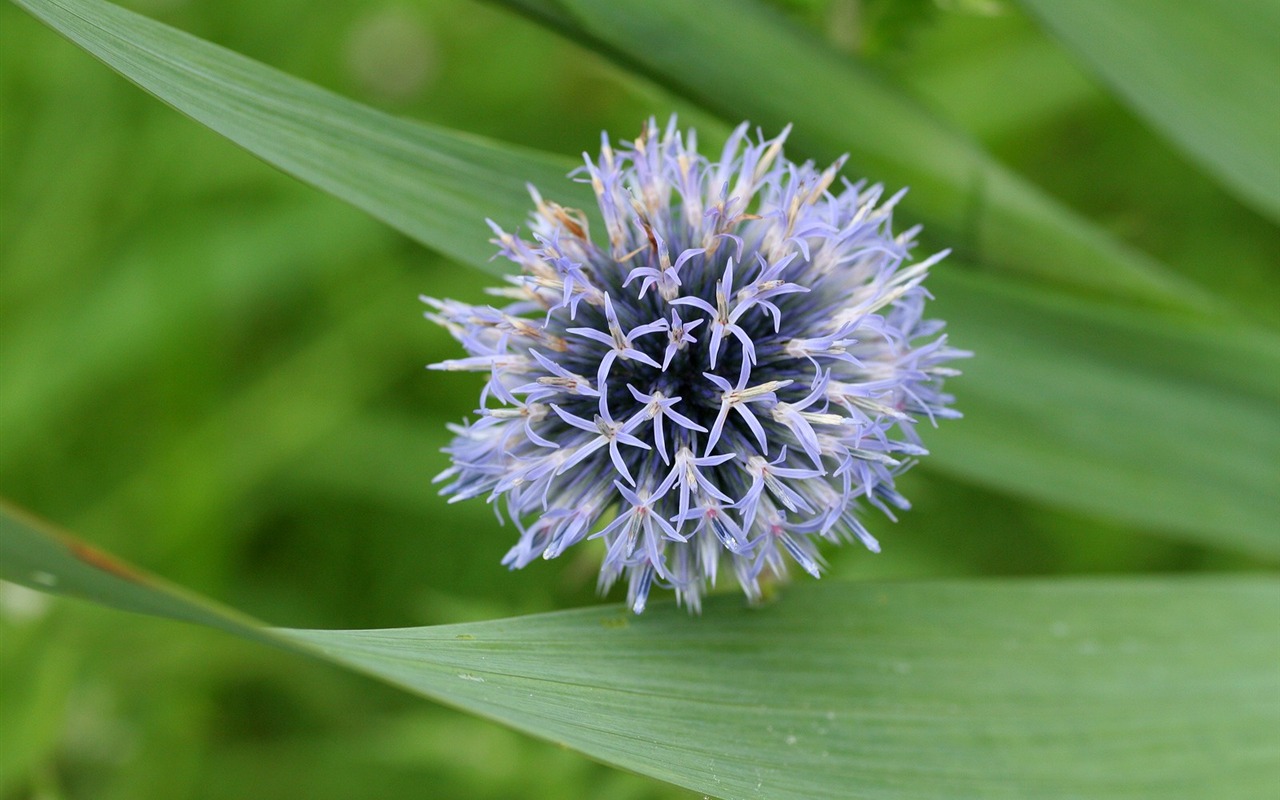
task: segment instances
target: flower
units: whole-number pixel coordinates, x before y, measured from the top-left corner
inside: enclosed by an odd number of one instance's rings
[[[835,183],[843,160],[822,171],[783,157],[784,137],[751,139],[746,123],[734,131],[716,162],[698,153],[695,133],[681,134],[673,119],[664,132],[651,120],[635,142],[615,151],[605,136],[600,156],[578,172],[594,189],[605,234],[593,239],[585,213],[546,200],[533,188],[532,242],[493,225],[500,253],[522,270],[494,293],[510,301],[502,309],[427,298],[430,318],[449,329],[470,355],[432,368],[488,372],[476,421],[456,427],[444,492],[456,500],[483,496],[502,505],[521,536],[502,562],[514,569],[593,537],[604,540],[601,591],[626,576],[632,610],[642,612],[654,582],[675,589],[678,600],[694,611],[725,562],[749,598],[759,598],[761,571],[784,574],[788,558],[816,577],[823,566],[816,540],[857,539],[874,552],[880,547],[859,518],[862,500],[887,512],[909,504],[894,488],[894,478],[925,452],[914,428],[920,418],[958,417],[942,387],[953,359],[967,354],[948,347],[939,322],[923,320],[926,273],[946,252],[910,264],[916,228],[894,236],[891,212],[903,193],[884,199],[881,185]]]

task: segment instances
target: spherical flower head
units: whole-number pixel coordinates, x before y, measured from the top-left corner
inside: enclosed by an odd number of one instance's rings
[[[823,566],[817,540],[858,540],[874,552],[880,546],[859,518],[863,502],[890,512],[909,507],[893,480],[924,452],[915,429],[918,420],[957,416],[941,386],[952,360],[965,354],[947,347],[940,322],[923,320],[926,271],[947,253],[910,263],[916,228],[894,236],[891,213],[902,192],[884,200],[882,187],[837,180],[842,161],[822,170],[788,161],[781,150],[787,131],[772,140],[750,138],[746,123],[733,132],[716,161],[698,153],[695,134],[677,131],[674,119],[664,132],[651,120],[637,140],[615,151],[604,136],[601,153],[578,172],[596,193],[603,232],[593,238],[586,214],[543,199],[534,188],[530,241],[493,226],[500,253],[521,268],[496,295],[508,299],[502,308],[430,299],[428,317],[449,329],[470,355],[431,366],[488,373],[475,422],[456,427],[443,492],[458,500],[483,496],[505,509],[521,536],[502,562],[512,568],[559,555],[584,539],[603,539],[602,592],[625,575],[632,610],[642,612],[654,583],[671,588],[692,611],[726,564],[749,597],[758,599],[763,570],[782,576],[792,561],[817,578]]]

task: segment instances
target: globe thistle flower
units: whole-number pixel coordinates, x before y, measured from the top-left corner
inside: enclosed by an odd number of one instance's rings
[[[726,564],[750,599],[759,598],[762,571],[783,575],[790,560],[817,578],[824,564],[817,541],[853,540],[878,553],[879,545],[860,519],[863,502],[887,512],[908,507],[893,482],[924,451],[914,427],[923,418],[955,417],[942,379],[957,373],[946,364],[964,354],[947,346],[940,322],[923,320],[926,273],[946,252],[910,263],[916,227],[894,236],[891,213],[903,192],[884,199],[882,186],[836,182],[843,160],[822,171],[783,157],[784,137],[751,139],[746,123],[734,131],[716,161],[699,154],[694,133],[681,134],[673,122],[662,132],[651,120],[637,140],[615,151],[605,136],[600,155],[577,173],[594,188],[604,231],[593,238],[585,213],[550,202],[530,186],[534,207],[528,241],[491,224],[500,254],[521,268],[497,294],[508,302],[501,308],[427,298],[429,318],[449,329],[469,355],[431,367],[488,373],[475,422],[452,428],[451,465],[439,477],[453,501],[485,496],[513,521],[521,536],[502,562],[512,568],[555,556],[587,538],[604,540],[601,592],[625,575],[632,610],[642,612],[654,583],[668,587],[693,611]]]

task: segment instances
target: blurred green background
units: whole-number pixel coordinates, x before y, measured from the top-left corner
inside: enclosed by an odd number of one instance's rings
[[[423,364],[456,355],[453,340],[420,317],[419,292],[478,301],[489,278],[451,264],[339,202],[295,182],[151,99],[7,3],[0,7],[0,281],[0,491],[141,566],[277,624],[326,627],[385,627],[482,619],[593,603],[597,552],[588,549],[511,574],[497,563],[515,537],[482,502],[446,505],[428,482],[444,465],[445,425],[472,410],[481,382],[473,375],[424,372]],[[57,600],[6,584],[0,590],[0,798],[692,797],[354,676],[212,633]],[[1112,99],[1015,9],[997,0],[792,0],[778,5],[909,92],[1070,206],[1232,301],[1248,317],[1264,320],[1277,306],[1278,230],[1234,201]],[[600,130],[629,136],[645,116],[677,113],[712,146],[727,128],[720,122],[526,21],[481,3],[444,1],[350,3],[136,0],[125,5],[351,97],[396,113],[568,155],[597,148]],[[1262,567],[1239,557],[1040,507],[930,473],[926,465],[901,482],[916,508],[898,523],[875,519],[884,555],[849,548],[829,553],[835,578],[1183,571]]]

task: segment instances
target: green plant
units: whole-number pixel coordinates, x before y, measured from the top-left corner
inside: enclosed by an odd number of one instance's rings
[[[717,797],[1264,795],[1277,781],[1280,630],[1275,513],[1280,345],[1274,326],[1274,251],[1280,188],[1267,108],[1276,108],[1275,51],[1258,35],[1277,14],[1273,3],[1180,5],[1178,14],[1136,1],[1025,5],[1251,213],[1172,155],[1109,183],[1101,173],[1159,146],[1131,131],[1115,163],[1073,163],[1049,175],[1069,191],[1157,216],[1159,194],[1187,197],[1187,221],[1134,234],[1159,260],[1086,219],[812,32],[762,4],[514,2],[510,5],[648,79],[662,111],[694,104],[705,136],[721,130],[716,116],[796,129],[792,147],[817,159],[849,151],[857,173],[913,188],[903,209],[958,255],[931,283],[955,340],[981,354],[955,384],[965,422],[935,432],[922,506],[903,526],[904,553],[835,561],[836,581],[783,588],[781,601],[754,611],[723,595],[696,621],[663,606],[630,621],[612,607],[395,631],[268,630],[52,536],[20,511],[5,510],[0,543],[5,580],[196,622],[341,664],[628,769]],[[316,593],[325,585],[296,575],[368,558],[367,571],[316,606],[249,593],[238,599],[295,619],[362,625],[405,622],[406,606],[347,603],[362,585],[405,587],[451,570],[474,570],[478,550],[459,543],[445,568],[404,560],[475,533],[480,523],[413,499],[430,488],[414,470],[444,438],[412,420],[419,409],[384,388],[403,380],[404,352],[388,350],[382,319],[413,313],[401,299],[454,281],[463,293],[474,284],[444,268],[407,279],[394,267],[374,265],[326,295],[335,249],[358,261],[382,235],[342,212],[247,219],[240,199],[219,219],[229,232],[254,225],[204,277],[177,271],[211,245],[178,243],[158,264],[177,274],[161,295],[89,293],[126,323],[77,304],[60,316],[22,318],[5,389],[4,477],[20,501],[70,518],[87,505],[77,529],[117,531],[111,543],[212,592],[238,596],[237,579],[271,549],[236,551],[221,538],[248,497],[300,474],[316,499],[330,486],[414,509],[393,531],[429,538],[431,548],[384,551],[377,529],[313,562],[288,563],[271,576]],[[18,4],[166,102],[270,162],[461,263],[493,270],[483,218],[514,228],[525,214],[524,183],[566,187],[554,200],[586,208],[585,192],[561,181],[572,160],[377,112],[105,3],[82,0],[19,0]],[[154,414],[158,451],[123,436],[84,470],[89,479],[139,451],[151,466],[91,503],[46,487],[62,462],[27,437],[57,429],[58,397],[116,380],[124,352],[150,344],[157,331],[180,340],[170,371],[219,347],[178,325],[212,298],[226,304],[225,336],[245,361],[273,342],[283,355],[191,431]],[[4,792],[59,783],[49,755],[65,732],[48,728],[85,643],[72,637],[23,668],[24,628],[7,622],[16,657],[5,667],[31,688],[4,713],[45,725],[6,725]],[[1070,77],[985,106],[1013,116],[1002,151],[1006,161],[1062,158],[1080,138]],[[44,251],[75,250],[74,236],[29,243],[11,226],[7,306],[35,296]],[[283,310],[305,315],[328,306],[336,323],[285,325],[269,303],[261,318],[237,319],[241,298],[289,291],[302,282],[324,303],[295,298]],[[880,67],[945,104],[947,70],[921,78],[919,60],[893,62],[891,47]],[[1000,579],[983,573],[1166,572],[1177,568],[1232,574]],[[235,265],[254,249],[287,248],[274,271],[247,275]],[[40,359],[42,343],[73,336],[75,360]],[[272,674],[235,650],[227,674]],[[555,573],[533,591],[545,607],[560,604]],[[315,431],[335,432],[329,451],[302,458]],[[502,588],[486,589],[504,611],[528,608]],[[1041,93],[1068,97],[1045,126]],[[1033,130],[1045,149],[1007,145]],[[1039,62],[1043,39],[1017,38]],[[178,694],[149,700],[161,715]],[[1176,42],[1176,59],[1150,42]],[[148,504],[157,481],[166,501]],[[483,599],[462,612],[483,617]],[[295,404],[302,391],[324,401]]]

